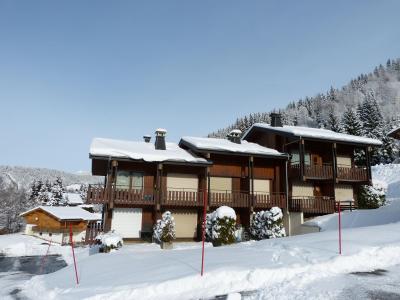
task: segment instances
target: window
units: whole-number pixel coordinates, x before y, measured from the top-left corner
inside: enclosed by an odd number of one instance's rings
[[[290,163],[293,165],[300,164],[300,159],[299,150],[292,150],[290,154]],[[311,163],[311,157],[310,153],[306,151],[304,155],[304,161],[305,165],[310,165]]]
[[[213,192],[228,192],[228,193],[232,192],[232,178],[228,177],[210,177],[210,190]]]
[[[124,171],[123,172],[122,170],[117,172],[116,185],[117,188],[122,189],[142,189],[143,187],[143,174],[134,172]]]

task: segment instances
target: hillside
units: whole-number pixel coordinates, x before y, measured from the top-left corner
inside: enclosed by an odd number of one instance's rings
[[[285,108],[275,108],[282,113],[284,125],[300,125],[311,127],[324,127],[332,130],[332,119],[336,119],[340,122],[344,112],[349,107],[355,109],[367,98],[373,98],[378,104],[381,110],[384,122],[388,125],[386,131],[399,124],[400,98],[400,59],[388,60],[384,67],[382,64],[377,67],[369,74],[361,74],[357,78],[353,79],[346,85],[339,89],[331,88],[328,92],[319,94],[292,102]],[[269,116],[270,112],[256,112],[238,119],[235,123],[209,134],[210,137],[225,137],[230,130],[237,128],[245,132],[253,123],[260,122],[270,123]],[[272,99],[264,99],[267,101]]]
[[[0,190],[6,187],[10,187],[20,189],[29,189],[31,183],[35,180],[48,181],[53,182],[57,177],[61,177],[64,185],[79,184],[93,184],[101,182],[101,178],[89,175],[77,174],[69,173],[62,171],[50,169],[40,168],[36,168],[16,166],[0,166]]]

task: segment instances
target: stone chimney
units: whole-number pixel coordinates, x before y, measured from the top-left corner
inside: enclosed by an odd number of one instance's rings
[[[144,142],[149,143],[150,143],[151,139],[151,136],[149,135],[144,135],[143,138]]]
[[[272,113],[270,114],[271,122],[271,126],[274,127],[282,127],[282,118],[280,113]]]
[[[158,128],[155,132],[156,137],[155,142],[155,149],[158,150],[166,150],[166,146],[165,137],[167,132],[166,129],[160,128]]]
[[[233,129],[227,136],[228,140],[234,143],[241,144],[241,137],[242,133],[241,130],[237,129]]]

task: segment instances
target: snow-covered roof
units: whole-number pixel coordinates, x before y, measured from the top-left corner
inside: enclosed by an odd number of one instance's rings
[[[286,157],[286,154],[281,153],[276,150],[261,146],[255,143],[248,142],[244,140],[239,144],[230,141],[226,139],[214,138],[187,137],[186,137],[182,137],[180,143],[192,148],[203,151],[219,151],[236,153],[245,154],[257,155],[270,156],[279,156]]]
[[[400,127],[398,127],[393,129],[386,135],[388,136],[396,139],[400,139]]]
[[[376,139],[369,138],[340,133],[325,129],[315,128],[296,126],[288,126],[284,125],[283,127],[273,127],[268,124],[264,123],[256,123],[251,126],[243,136],[244,139],[254,128],[265,129],[271,132],[281,133],[298,137],[316,139],[332,141],[350,143],[366,145],[374,145],[378,146],[382,145],[382,142]]]
[[[206,159],[198,157],[181,148],[175,143],[166,142],[166,150],[156,150],[154,144],[140,141],[133,141],[119,140],[100,138],[94,138],[90,147],[90,155],[103,157],[122,158],[137,160],[141,160],[149,162],[181,162],[202,164],[206,164],[208,163]]]
[[[79,204],[83,204],[83,201],[81,195],[77,193],[63,193],[63,198],[68,202],[66,203],[78,205]]]
[[[102,219],[97,215],[89,212],[79,207],[73,206],[75,207],[53,206],[38,206],[19,215],[22,216],[26,215],[36,210],[42,210],[53,216],[59,220],[77,220],[92,221]]]

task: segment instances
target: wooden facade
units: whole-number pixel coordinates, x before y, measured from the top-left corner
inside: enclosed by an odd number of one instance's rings
[[[344,206],[354,207],[357,206],[357,192],[361,184],[371,184],[370,147],[369,145],[352,144],[348,142],[341,143],[314,138],[292,137],[282,134],[260,130],[254,130],[244,138],[250,142],[254,142],[266,147],[272,148],[289,154],[288,173],[289,211],[301,211],[308,214],[325,214],[335,212],[335,202],[339,201],[335,196],[338,185],[344,184],[352,187],[353,191],[353,202]],[[297,195],[292,191],[297,182],[302,182],[310,184],[314,190],[307,195]],[[355,163],[354,154],[357,150],[360,153],[364,153],[365,163],[361,165]]]

